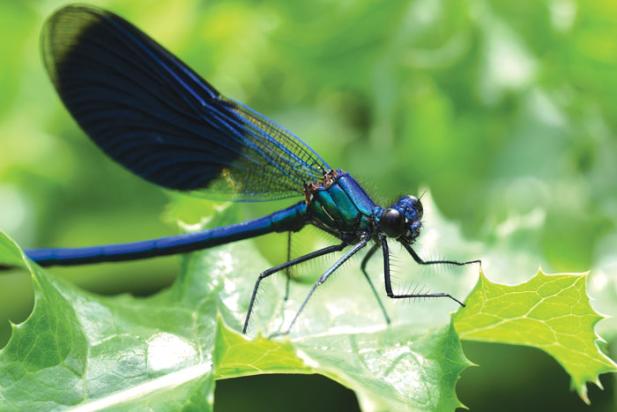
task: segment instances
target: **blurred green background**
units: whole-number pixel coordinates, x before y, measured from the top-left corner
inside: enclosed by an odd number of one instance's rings
[[[590,2],[566,0],[470,1],[409,0],[365,1],[210,0],[120,1],[91,1],[116,12],[145,30],[197,70],[224,94],[242,101],[298,133],[334,166],[351,171],[378,199],[387,202],[400,193],[417,193],[420,188],[430,189],[438,207],[447,218],[460,224],[466,237],[484,245],[487,275],[508,284],[525,280],[540,266],[549,271],[593,271],[589,286],[598,309],[617,317],[617,2],[607,0]],[[175,223],[165,213],[170,194],[139,180],[110,161],[85,138],[60,103],[44,71],[39,54],[38,35],[45,17],[66,1],[0,1],[0,228],[24,246],[70,246],[134,240],[178,232]],[[603,377],[605,391],[591,390],[592,407],[586,407],[568,388],[568,377],[554,361],[539,351],[522,348],[465,343],[466,354],[482,367],[465,372],[458,387],[461,400],[473,410],[616,410],[612,377]],[[273,376],[218,383],[217,410],[297,410],[299,398],[313,410],[351,410],[357,408],[353,394],[324,378]],[[177,257],[154,261],[79,269],[52,269],[54,273],[95,292],[149,294],[171,283],[179,269]],[[18,273],[0,277],[0,347],[8,337],[8,318],[17,323],[26,317],[33,303],[28,276]],[[260,246],[273,261],[280,260],[283,244],[278,237],[262,240]],[[280,205],[246,206],[245,215],[258,215]],[[600,327],[609,344],[617,339],[616,327]]]

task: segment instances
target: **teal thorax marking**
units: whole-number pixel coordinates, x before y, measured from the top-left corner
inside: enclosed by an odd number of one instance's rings
[[[344,240],[353,241],[362,233],[371,233],[373,229],[373,211],[376,205],[357,182],[347,173],[337,170],[330,173],[331,181],[324,180],[324,184],[308,187],[309,192],[307,198],[308,208],[307,212],[311,222],[318,227]]]

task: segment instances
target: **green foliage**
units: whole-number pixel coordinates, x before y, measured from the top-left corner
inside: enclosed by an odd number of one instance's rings
[[[617,372],[617,364],[600,351],[597,345],[598,337],[594,329],[596,325],[602,318],[591,306],[587,294],[585,284],[588,276],[567,274],[547,275],[540,271],[529,281],[516,286],[501,285],[491,282],[482,273],[475,288],[466,301],[466,307],[458,311],[454,317],[454,324],[462,339],[530,346],[544,350],[558,361],[572,378],[572,386],[588,404],[586,382],[593,382],[600,386],[599,374],[610,372]]]
[[[230,329],[228,324],[237,328],[245,312],[249,290],[245,278],[250,270],[242,269],[242,262],[264,263],[253,248],[231,245],[188,257],[183,275],[172,288],[153,297],[141,299],[125,296],[109,298],[92,295],[54,277],[26,260],[21,264],[31,272],[35,288],[35,309],[25,323],[13,327],[13,334],[7,346],[0,351],[0,395],[4,407],[21,410],[62,408],[79,405],[90,408],[112,408],[116,410],[212,410],[214,380],[265,373],[321,373],[355,390],[363,403],[385,410],[451,410],[460,405],[453,389],[461,373],[468,365],[453,327],[449,326],[419,334],[403,324],[390,329],[361,327],[351,330],[273,340],[260,337],[249,340]],[[21,253],[9,239],[3,236],[1,261],[16,263]],[[276,312],[267,309],[258,313],[256,322],[278,322]],[[268,299],[280,296],[280,290],[268,290]],[[318,318],[310,321],[314,325],[323,322]]]
[[[167,46],[224,93],[245,102],[296,132],[333,165],[352,172],[378,201],[387,202],[400,193],[420,193],[419,186],[428,185],[446,218],[460,223],[469,240],[462,240],[459,228],[444,224],[441,216],[427,214],[420,246],[423,257],[481,258],[491,279],[500,283],[524,282],[539,265],[554,272],[591,270],[587,287],[595,308],[612,316],[597,326],[612,348],[617,337],[617,190],[617,104],[617,28],[614,3],[559,0],[505,2],[501,1],[409,0],[334,2],[160,0],[91,0],[121,14]],[[175,229],[156,218],[169,200],[159,191],[113,164],[86,140],[55,95],[40,62],[38,36],[43,19],[66,0],[41,2],[0,2],[0,92],[0,227],[24,246],[75,246],[138,240],[171,233]],[[179,271],[175,259],[166,259],[124,265],[53,269],[54,281],[62,278],[92,292],[147,294],[170,284]],[[340,310],[309,313],[351,292],[347,276],[358,276],[353,263],[320,293],[305,319],[321,319],[315,324],[299,325],[298,334],[361,325],[381,325],[378,311],[371,310],[371,297],[359,282],[353,284],[354,295],[342,301]],[[398,288],[428,287],[464,298],[475,282],[477,274],[449,270],[424,272],[399,259]],[[31,290],[24,275],[0,276],[0,346],[9,333],[6,319],[22,319],[30,312]],[[429,327],[445,327],[455,306],[437,301],[388,306],[394,317],[423,337]],[[259,259],[241,271],[248,286],[257,272],[284,260],[284,239],[272,237],[258,241]],[[475,399],[492,394],[499,403],[491,409],[508,408],[499,397],[499,388],[527,397],[528,387],[512,388],[512,379],[503,375],[491,386],[470,383],[461,398],[473,408]],[[282,307],[269,308],[267,292],[260,306],[263,318],[255,322],[256,330],[277,328]],[[548,403],[561,394],[558,379],[543,381],[542,399],[527,399],[528,404]],[[212,207],[172,205],[194,222],[211,215]],[[479,362],[487,376],[499,376],[503,362]],[[311,250],[324,240],[311,235],[296,244],[296,249]],[[188,382],[177,399],[202,399]],[[521,363],[531,374],[542,375],[535,363],[523,358],[507,361]],[[241,212],[250,216],[273,210],[250,204]],[[224,323],[237,330],[239,320],[223,312]],[[247,299],[237,298],[230,313],[241,313]],[[126,306],[150,301],[119,296],[114,302],[134,302]],[[612,411],[615,402],[598,404],[594,396],[592,406]],[[1,243],[0,255],[19,260]],[[381,272],[379,261],[368,266],[373,275]],[[169,393],[155,402],[174,397]]]
[[[184,405],[191,405],[200,410],[211,410],[212,399],[206,388],[213,388],[212,353],[215,343],[213,331],[216,325],[216,306],[209,295],[198,305],[189,307],[181,291],[176,288],[153,298],[141,300],[125,296],[110,299],[95,297],[49,275],[35,265],[25,261],[21,264],[31,272],[35,290],[35,307],[28,321],[13,327],[12,339],[0,352],[0,394],[3,410],[28,410],[64,408],[85,403],[98,408],[124,405],[127,410],[146,410],[150,405],[162,410],[178,410]],[[10,253],[2,256],[3,262],[8,255],[10,262],[20,253],[4,235],[1,243]]]
[[[215,380],[266,373],[320,373],[354,390],[362,406],[369,410],[447,411],[462,406],[455,395],[455,384],[468,364],[455,329],[439,312],[440,302],[424,314],[430,327],[414,321],[407,308],[395,307],[394,326],[387,328],[366,314],[371,292],[357,283],[357,270],[348,269],[339,274],[340,280],[319,291],[290,337],[271,340],[262,336],[280,330],[288,311],[282,304],[283,280],[265,282],[251,326],[261,332],[250,340],[234,331],[242,324],[257,269],[268,265],[252,246],[233,244],[186,256],[182,274],[171,288],[147,299],[128,296],[102,297],[87,293],[24,260],[17,246],[4,236],[0,242],[0,262],[22,265],[31,272],[35,289],[35,308],[27,322],[13,327],[12,339],[0,353],[0,395],[8,407],[23,410],[37,407],[60,408],[71,406],[108,407],[120,410],[169,410],[190,409],[209,410],[213,409]],[[491,283],[482,275],[467,301],[467,307],[458,311],[453,322],[463,339],[527,345],[542,348],[560,362],[572,377],[573,385],[586,400],[585,382],[597,380],[597,374],[616,370],[613,362],[597,349],[594,327],[600,317],[589,307],[583,276],[567,275],[547,276],[541,273],[527,283],[513,287]],[[221,225],[238,218],[233,209],[221,209],[209,225]],[[290,307],[307,292],[309,285],[294,284]],[[427,215],[434,215],[432,204],[427,196]],[[354,291],[346,296],[340,291]],[[447,233],[447,225],[439,227]]]

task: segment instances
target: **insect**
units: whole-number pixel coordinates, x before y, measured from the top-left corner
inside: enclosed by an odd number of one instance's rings
[[[260,283],[271,275],[312,259],[348,249],[313,285],[287,328],[289,332],[318,287],[328,280],[342,264],[370,244],[368,251],[361,263],[361,270],[387,322],[390,318],[366,270],[367,263],[380,248],[383,255],[386,295],[393,299],[416,298],[448,298],[464,305],[448,293],[396,294],[392,288],[389,258],[389,239],[399,242],[417,263],[423,265],[447,264],[466,265],[480,261],[423,260],[412,247],[422,228],[423,207],[420,200],[412,196],[403,196],[387,207],[378,206],[350,174],[330,167],[323,158],[296,136],[245,105],[227,98],[172,54],[129,22],[110,12],[84,5],[71,5],[60,9],[48,19],[42,34],[42,49],[46,69],[63,103],[86,134],[111,158],[145,180],[168,189],[184,192],[198,192],[239,201],[257,201],[297,197],[302,199],[287,208],[254,220],[200,232],[131,243],[78,248],[32,249],[26,251],[28,257],[42,266],[73,265],[132,260],[194,251],[274,232],[295,232],[307,225],[313,225],[339,239],[340,243],[320,249],[265,270],[256,279],[243,327],[246,334]]]

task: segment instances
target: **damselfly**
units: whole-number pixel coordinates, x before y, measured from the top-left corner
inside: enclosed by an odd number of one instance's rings
[[[342,264],[371,243],[361,263],[361,270],[388,324],[390,319],[366,270],[367,263],[380,248],[383,256],[386,295],[392,299],[422,298],[448,298],[464,305],[448,293],[396,294],[392,288],[388,239],[398,241],[414,260],[421,265],[447,264],[464,265],[480,261],[423,260],[411,247],[421,232],[423,212],[421,201],[414,196],[402,196],[388,207],[378,206],[349,173],[331,167],[313,150],[299,138],[260,114],[238,102],[225,97],[171,53],[130,23],[113,13],[89,6],[71,5],[61,9],[51,16],[45,25],[42,37],[42,50],[47,71],[64,104],[87,135],[111,158],[145,180],[169,189],[185,192],[201,192],[238,201],[256,201],[297,197],[302,199],[288,208],[248,222],[187,234],[131,243],[78,248],[32,249],[26,251],[28,257],[42,266],[83,264],[132,260],[194,251],[274,232],[295,232],[310,224],[338,238],[340,243],[320,249],[265,270],[257,277],[243,327],[246,333],[260,283],[267,277],[309,260],[349,248],[313,285],[287,328],[288,333],[313,294]]]

